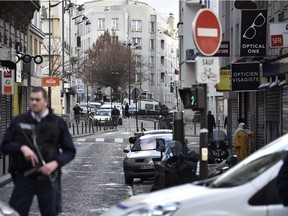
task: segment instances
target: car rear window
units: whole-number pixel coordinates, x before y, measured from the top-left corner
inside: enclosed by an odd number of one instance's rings
[[[158,136],[156,137],[147,138],[143,139],[140,139],[140,142],[136,142],[135,144],[135,148],[133,148],[132,147],[132,152],[133,150],[134,149],[134,151],[141,150],[139,151],[151,150],[155,150],[156,148],[156,138],[160,138],[164,139],[166,143],[172,140],[172,136],[170,137],[165,136],[165,137]],[[139,147],[140,144],[140,149]]]

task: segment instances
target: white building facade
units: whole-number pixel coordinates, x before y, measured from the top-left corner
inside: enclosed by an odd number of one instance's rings
[[[84,56],[85,51],[88,50],[97,39],[104,31],[115,32],[118,39],[121,43],[128,42],[136,44],[131,46],[135,55],[137,56],[137,60],[141,61],[143,67],[137,72],[135,80],[131,82],[131,89],[134,87],[142,88],[151,98],[147,97],[147,99],[153,99],[165,104],[170,108],[175,108],[176,104],[176,91],[170,92],[170,83],[178,80],[178,76],[175,72],[179,65],[177,53],[178,53],[178,40],[176,39],[174,17],[171,13],[168,20],[164,20],[153,8],[145,3],[129,0],[115,0],[113,1],[95,1],[84,3],[85,10],[84,14],[89,20],[91,24],[87,25],[83,22],[77,26],[77,21],[72,22],[72,38],[71,42],[72,50],[72,55]],[[81,50],[77,49],[76,37],[81,36]]]

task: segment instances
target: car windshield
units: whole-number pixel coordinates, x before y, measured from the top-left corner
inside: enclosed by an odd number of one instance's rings
[[[100,111],[99,112],[98,110],[97,115],[104,116],[109,116],[112,114],[110,112],[105,110],[106,111],[102,110]]]
[[[211,186],[211,187],[216,188],[222,188],[233,187],[248,183],[267,170],[286,156],[287,152],[285,151],[280,151],[282,152],[278,152],[260,157],[248,163],[243,163],[244,161],[240,164],[243,164],[232,172],[228,173],[221,178],[221,176],[219,179],[215,180]]]
[[[138,139],[133,146],[132,145],[131,151],[140,151],[151,150],[155,150],[156,148],[156,138],[161,138],[165,140],[165,143],[169,142],[172,140],[172,136],[170,137],[165,136],[167,137],[156,136],[158,137],[153,137],[142,139]]]

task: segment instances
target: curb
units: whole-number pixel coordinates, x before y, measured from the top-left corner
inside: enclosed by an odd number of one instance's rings
[[[12,178],[10,174],[6,174],[6,175],[0,177],[0,188],[1,188],[10,183],[11,181],[12,183]]]
[[[76,135],[72,135],[71,133],[72,138],[77,138],[85,136],[94,135],[98,133],[100,134],[104,133],[109,132],[117,131],[117,129],[110,129],[112,130],[98,131],[97,131],[93,133],[94,132],[90,133]]]

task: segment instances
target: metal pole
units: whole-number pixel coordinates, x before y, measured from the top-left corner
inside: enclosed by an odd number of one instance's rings
[[[136,105],[136,131],[138,132],[139,131],[138,124],[138,119],[137,108],[137,104],[138,104],[137,100],[135,101]],[[134,93],[135,95],[134,95],[136,99],[136,92],[135,90]]]
[[[49,0],[49,15],[48,19],[49,23],[48,29],[49,27],[49,34],[48,49],[48,55],[49,67],[49,71],[48,73],[50,77],[51,75],[51,19],[50,21],[51,17],[51,1]],[[51,87],[48,87],[48,95],[49,107],[52,108],[51,99]]]
[[[128,77],[129,87],[128,89],[129,93],[128,91],[129,103],[129,107],[131,103],[130,97],[131,87],[131,67],[130,69],[131,65],[130,66],[131,62],[131,47],[130,49],[131,45],[132,44],[128,43],[129,51],[129,75],[128,73],[129,79]]]
[[[64,15],[65,11],[64,4],[64,0],[62,0],[62,91],[64,92],[64,78],[66,77],[64,64],[65,60],[64,54],[65,54],[64,50],[65,46],[64,31]],[[64,93],[63,94],[63,102],[62,100],[63,105],[62,110],[63,108],[62,113],[65,114],[65,98],[66,98]]]
[[[86,114],[87,116],[87,120],[89,116],[88,107],[88,84],[86,84],[86,98],[87,106],[86,104],[87,108],[87,112]]]
[[[185,146],[185,142],[184,127],[183,116],[183,112],[175,111],[174,114],[174,121],[173,126],[174,124],[173,136],[173,140],[179,141],[182,145],[183,148]]]
[[[199,147],[200,159],[200,178],[202,179],[206,179],[208,176],[208,132],[207,125],[208,127],[207,108],[207,97],[206,99],[207,91],[207,84],[204,84],[204,96],[205,94],[204,102],[204,106],[205,108],[201,110],[200,111],[201,118],[200,119],[200,143]]]

